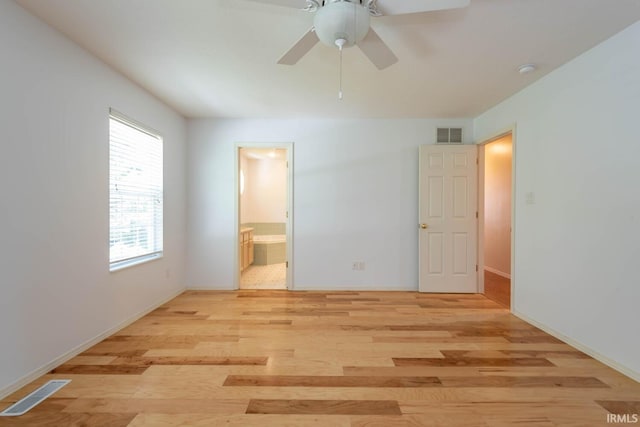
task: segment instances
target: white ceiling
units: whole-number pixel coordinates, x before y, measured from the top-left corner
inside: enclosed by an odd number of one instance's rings
[[[571,59],[640,19],[640,0],[472,0],[468,8],[455,10],[375,18],[371,24],[399,59],[399,63],[379,72],[356,47],[344,52],[344,100],[337,101],[339,52],[320,43],[295,66],[276,65],[276,61],[312,26],[312,14],[293,9],[241,0],[16,0],[23,6],[187,117],[284,117],[453,118],[474,117]],[[534,62],[540,68],[527,76],[516,72],[519,64]]]

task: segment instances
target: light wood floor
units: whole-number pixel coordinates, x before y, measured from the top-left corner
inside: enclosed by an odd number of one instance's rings
[[[484,286],[485,290],[484,295],[491,300],[501,305],[506,308],[510,308],[511,298],[511,280],[494,273],[485,270],[484,275]]]
[[[509,314],[506,309],[480,295],[429,295],[407,292],[309,292],[263,291],[216,292],[189,291],[0,402],[4,408],[48,380],[69,378],[72,382],[23,417],[0,420],[0,426],[176,426],[452,426],[457,427],[516,426],[607,426],[607,414],[640,414],[640,384],[624,376]]]

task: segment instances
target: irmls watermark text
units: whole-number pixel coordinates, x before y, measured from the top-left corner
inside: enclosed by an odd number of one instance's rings
[[[638,414],[613,414],[609,413],[607,416],[607,423],[626,424],[634,424],[639,422],[640,418]]]

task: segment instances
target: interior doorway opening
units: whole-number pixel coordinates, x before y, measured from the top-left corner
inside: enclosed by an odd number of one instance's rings
[[[290,237],[291,222],[290,195],[290,150],[288,146],[259,144],[238,146],[237,156],[238,160],[237,191],[238,233],[237,246],[238,270],[237,289],[289,289],[291,280],[290,267],[291,242]]]
[[[479,229],[480,235],[479,244],[480,260],[479,280],[482,291],[486,297],[507,308],[511,308],[512,302],[512,268],[513,238],[512,233],[513,203],[512,199],[513,191],[513,142],[512,131],[486,142],[480,146],[480,192],[479,208],[480,214]]]

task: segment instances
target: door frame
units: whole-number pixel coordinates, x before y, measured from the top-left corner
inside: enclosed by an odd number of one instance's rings
[[[516,209],[516,135],[516,125],[514,124],[510,127],[502,131],[487,139],[482,140],[477,143],[479,149],[478,186],[478,293],[484,294],[484,271],[485,267],[484,256],[484,243],[485,239],[484,230],[485,210],[484,212],[485,192],[484,184],[485,178],[485,151],[486,145],[511,134],[512,146],[511,175],[511,236],[510,283],[510,311],[515,312],[515,296],[516,288],[515,259],[516,225],[516,217],[515,213]]]
[[[241,277],[240,266],[240,258],[239,254],[240,246],[238,237],[240,233],[240,165],[241,159],[240,154],[240,150],[244,148],[281,149],[286,150],[287,172],[287,207],[286,230],[286,260],[287,264],[286,275],[286,290],[293,290],[294,286],[293,281],[293,175],[293,157],[294,142],[288,142],[275,143],[267,142],[236,142],[234,146],[235,163],[234,184],[234,197],[235,201],[234,228],[235,232],[234,236],[234,289],[240,289],[240,281]]]

